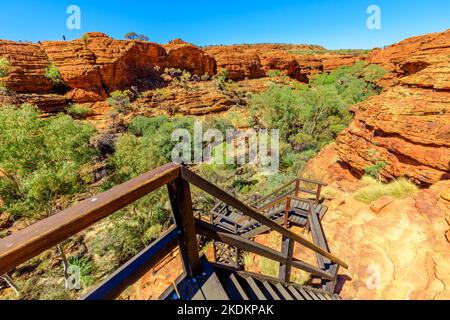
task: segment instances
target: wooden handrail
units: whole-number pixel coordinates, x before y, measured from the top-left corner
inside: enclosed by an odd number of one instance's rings
[[[258,207],[257,210],[260,211],[265,211],[268,209],[272,208],[281,203],[285,201],[288,196],[292,194],[295,190],[293,188],[292,190],[278,197],[262,207]]]
[[[297,177],[296,179],[294,179],[288,183],[287,183],[261,199],[259,199],[256,201],[250,204],[251,205],[255,205],[256,203],[260,203],[268,199],[279,192],[292,184],[297,181]]]
[[[329,184],[320,181],[309,179],[304,178],[302,177],[298,177],[297,179],[304,182],[314,184],[319,185],[324,187],[328,185]]]
[[[238,200],[226,192],[211,183],[188,169],[182,166],[181,173],[182,178],[202,190],[233,207],[244,214],[256,220],[286,237],[289,238],[313,251],[322,255],[330,260],[348,270],[348,265],[343,261],[311,242],[305,239],[291,231],[281,226],[269,218]]]
[[[40,221],[26,228],[0,240],[0,275],[9,272],[18,265],[25,262],[46,250],[51,248],[95,223],[113,213],[127,206],[135,201],[167,184],[180,176],[180,166],[175,164],[167,164],[113,188],[110,190],[79,203],[55,215]]]

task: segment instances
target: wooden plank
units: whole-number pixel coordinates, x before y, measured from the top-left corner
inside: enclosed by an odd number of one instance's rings
[[[313,300],[321,300],[312,290],[308,290],[308,294],[312,297]]]
[[[288,289],[292,295],[297,299],[295,300],[305,300],[300,294],[293,286],[289,286]]]
[[[248,296],[240,284],[236,277],[232,272],[229,277],[229,278],[241,296],[243,300],[249,300]]]
[[[196,218],[196,225],[197,233],[210,239],[222,242],[239,248],[245,251],[250,252],[284,264],[289,263],[285,256],[275,250],[231,233],[209,224]],[[293,267],[300,269],[324,279],[332,279],[333,276],[327,272],[300,260],[293,258],[291,263]]]
[[[263,285],[265,289],[273,300],[280,300],[280,298],[279,296],[272,287],[270,283],[264,280]]]
[[[301,244],[309,249],[319,253],[345,268],[348,269],[348,266],[345,262],[314,244],[291,231],[286,229],[259,212],[243,203],[232,196],[186,168],[182,166],[181,170],[182,178],[204,191],[233,207],[244,214],[262,223],[271,229],[276,231],[287,237],[288,237]]]
[[[319,293],[315,293],[319,298],[321,300],[327,300],[323,294]]]
[[[259,300],[267,300],[267,299],[252,277],[248,277],[244,279],[246,280],[246,281],[255,295],[258,299]]]
[[[180,165],[168,164],[144,174],[125,183],[115,187],[110,190],[83,201],[59,213],[38,222],[20,231],[15,232],[11,235],[0,240],[0,274],[4,274],[10,271],[15,267],[23,263],[36,256],[44,251],[53,247],[65,240],[90,226],[96,222],[121,209],[170,182],[180,175]]]
[[[290,294],[287,291],[282,284],[278,283],[275,286],[280,294],[282,295],[285,300],[294,300]]]
[[[209,277],[201,284],[200,289],[192,298],[193,301],[198,300],[209,300],[213,301],[220,300],[228,300],[230,299],[219,280],[216,274],[214,272],[207,276]]]
[[[92,290],[82,299],[85,300],[112,300],[118,297],[121,293],[121,292],[140,278],[177,246],[178,231],[174,226],[166,232],[161,237],[139,253],[116,271]]]
[[[197,236],[192,205],[191,195],[189,183],[179,177],[167,185],[175,223],[181,232],[179,236],[179,244],[181,256],[185,273],[190,276],[196,276],[202,273],[202,269],[199,256],[199,251],[197,241]]]

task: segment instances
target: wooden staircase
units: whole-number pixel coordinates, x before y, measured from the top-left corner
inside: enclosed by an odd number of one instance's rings
[[[296,188],[281,195],[270,201],[272,194],[263,198],[264,204],[257,206],[258,201],[251,203],[258,210],[264,212],[265,216],[278,224],[287,226],[291,224],[306,228],[311,232],[313,243],[328,252],[330,252],[324,231],[321,224],[321,220],[327,211],[327,207],[319,203],[321,187],[314,192],[298,186],[303,179],[299,178],[277,190],[280,191],[289,186],[294,182],[296,183]],[[250,239],[271,230],[267,225],[253,219],[247,219],[238,211],[225,204],[219,203],[212,209],[210,215],[212,224],[225,229],[237,235]],[[333,275],[333,280],[312,276],[311,284],[330,293],[334,293],[339,266],[328,259],[323,257],[320,253],[316,253],[317,263],[320,269]],[[213,245],[215,261],[233,266],[237,268],[241,268],[242,264],[240,256],[240,252],[238,248],[214,241]],[[315,201],[309,199],[301,198],[297,196],[301,192],[303,192],[314,195]],[[316,181],[306,180],[319,186],[326,185]],[[289,242],[286,244],[288,252]]]
[[[174,225],[151,244],[110,275],[83,298],[87,300],[104,300],[115,299],[127,288],[156,266],[169,254],[178,247],[184,273],[161,298],[168,299],[260,300],[265,299],[300,300],[323,300],[340,299],[334,293],[336,278],[339,267],[348,268],[347,264],[330,253],[320,221],[327,208],[318,204],[321,188],[324,184],[302,179],[294,179],[295,189],[280,195],[273,193],[274,200],[270,197],[259,199],[257,204],[246,204],[207,181],[183,165],[167,164],[86,200],[0,240],[0,275],[9,273],[17,266],[52,248],[108,216],[166,185],[172,208]],[[240,270],[242,251],[258,255],[279,263],[280,270],[278,279]],[[220,204],[213,210],[209,224],[194,214],[190,188],[191,184],[217,199]],[[281,252],[265,246],[252,240],[255,235],[270,230],[280,233],[283,238]],[[316,282],[303,287],[290,282],[290,276],[292,267],[310,273]],[[222,263],[211,262],[201,255],[198,241],[200,237],[214,243],[216,260]],[[304,249],[313,251],[317,258],[317,266],[295,258],[293,254],[294,243]],[[313,241],[308,240],[288,229],[289,223],[295,223],[293,216],[303,220],[299,224],[311,230]],[[317,184],[317,191],[313,192],[299,187],[302,181]],[[298,197],[300,192],[313,193],[317,199],[313,201]]]
[[[313,288],[309,286],[303,286],[292,283],[283,282],[278,279],[244,271],[224,265],[213,263],[208,263],[206,259],[202,257],[202,263],[204,266],[204,273],[198,278],[194,280],[184,275],[178,278],[174,285],[166,290],[160,298],[162,300],[231,300],[235,301],[256,300],[342,300],[337,294],[332,294],[324,290]]]

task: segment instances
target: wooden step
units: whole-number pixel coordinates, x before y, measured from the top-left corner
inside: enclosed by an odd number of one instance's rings
[[[292,297],[281,283],[279,283],[275,285],[275,286],[278,291],[282,296],[284,300],[295,300]]]
[[[267,295],[269,299],[278,300],[280,300],[280,298],[278,294],[275,291],[270,283],[264,280],[263,285],[266,292],[266,297]]]
[[[298,290],[300,293],[305,299],[306,300],[313,300],[313,297],[312,296],[308,294],[306,290],[302,288],[298,288],[300,289]]]
[[[254,296],[258,299],[255,300],[267,300],[266,296],[264,294],[258,286],[254,279],[251,277],[246,277],[245,280],[251,290],[249,290],[248,295],[250,296]]]
[[[233,273],[223,272],[219,272],[218,275],[225,290],[230,299],[233,300],[239,301],[240,300],[249,300],[249,298],[245,291],[242,287],[235,275]]]
[[[292,295],[293,295],[296,300],[305,300],[300,294],[295,287],[291,286],[289,286],[288,289]]]

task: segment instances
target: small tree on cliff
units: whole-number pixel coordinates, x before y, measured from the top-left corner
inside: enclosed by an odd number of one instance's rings
[[[0,78],[8,75],[10,69],[10,65],[8,59],[4,58],[1,58],[0,61]]]
[[[135,32],[130,32],[126,34],[125,33],[125,38],[129,40],[134,40],[149,41],[149,37],[143,34],[138,34]]]

